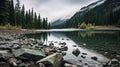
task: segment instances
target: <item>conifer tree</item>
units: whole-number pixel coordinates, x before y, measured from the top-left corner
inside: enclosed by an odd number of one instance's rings
[[[0,0],[0,24],[3,24],[8,23],[9,13],[9,2],[11,1],[7,0]]]
[[[21,25],[21,11],[20,2],[21,1],[17,0],[17,2],[15,6],[15,19],[16,25]]]
[[[21,19],[22,27],[25,27],[25,8],[23,4],[21,12]]]
[[[14,6],[13,0],[10,0],[9,5],[9,17],[8,22],[12,25],[16,25],[15,21],[15,17]]]

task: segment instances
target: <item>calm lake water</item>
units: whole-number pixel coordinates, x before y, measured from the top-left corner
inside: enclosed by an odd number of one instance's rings
[[[89,31],[81,30],[83,31],[77,30],[73,30],[65,29],[67,30],[62,30],[58,29],[60,30],[51,30],[43,31],[40,33],[31,34],[27,34],[25,35],[26,37],[40,39],[46,43],[46,44],[50,42],[48,41],[53,41],[54,45],[58,47],[62,47],[61,46],[57,44],[60,42],[66,42],[66,46],[68,46],[68,50],[65,52],[67,53],[64,57],[64,59],[71,62],[71,63],[75,63],[75,64],[79,65],[83,64],[87,62],[90,64],[90,63],[93,64],[98,63],[93,60],[91,60],[91,57],[96,57],[98,58],[98,62],[102,62],[103,63],[109,61],[109,59],[111,59],[115,58],[120,60],[120,31],[109,31],[111,30],[107,31]],[[80,50],[80,54],[77,56],[73,55],[72,52],[72,51],[77,48]],[[85,59],[80,56],[84,56],[87,58]],[[87,55],[82,55],[83,53],[87,53]],[[84,60],[84,62],[80,62],[80,60]],[[37,31],[39,31],[38,29]]]

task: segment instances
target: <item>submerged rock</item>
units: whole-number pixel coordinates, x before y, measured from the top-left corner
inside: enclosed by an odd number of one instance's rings
[[[74,49],[72,52],[73,55],[78,56],[80,54],[80,50],[77,48],[78,49]]]
[[[99,59],[95,56],[93,57],[90,58],[97,61]]]
[[[84,55],[89,55],[86,53],[81,53]]]

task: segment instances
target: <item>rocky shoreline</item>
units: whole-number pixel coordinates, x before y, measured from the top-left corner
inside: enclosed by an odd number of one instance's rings
[[[65,61],[63,58],[63,56],[67,54],[64,51],[68,50],[66,49],[68,48],[64,45],[67,43],[60,43],[58,44],[62,46],[61,48],[55,47],[53,41],[50,41],[49,44],[43,44],[44,42],[40,41],[42,40],[36,39],[23,37],[24,34],[29,33],[34,33],[33,31],[19,30],[0,30],[0,67],[89,67],[89,64],[85,63],[85,64],[81,66],[75,65],[71,63],[68,62],[70,61]],[[104,64],[104,65],[101,63],[94,67],[105,67],[110,66],[117,67],[114,65],[118,65],[116,66],[119,67],[120,62],[116,59],[113,59],[107,63]],[[80,52],[80,50],[76,49],[77,50],[73,50],[73,54],[78,55]],[[93,57],[90,59],[92,59],[96,61],[97,61],[97,57]],[[83,56],[82,56],[83,58],[85,57]],[[83,60],[79,61],[82,62],[82,61]],[[85,52],[84,54],[86,54]]]

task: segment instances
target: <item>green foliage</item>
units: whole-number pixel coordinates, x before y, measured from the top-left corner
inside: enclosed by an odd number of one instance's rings
[[[80,24],[79,23],[78,28],[82,29],[86,29],[87,28],[87,24],[86,26],[85,22],[84,22]]]
[[[110,25],[117,25],[118,23],[119,18],[120,20],[120,9],[118,9],[120,5],[119,0],[106,0],[104,3],[98,6],[97,6],[94,8],[90,10],[89,11],[89,7],[88,10],[86,6],[86,10],[78,12],[69,19],[66,21],[65,26],[69,28],[76,28],[78,24],[82,23],[83,22],[84,22],[97,25],[107,25],[105,26]],[[117,5],[112,4],[114,3]],[[80,8],[83,9],[85,8]]]
[[[95,27],[95,26],[89,23],[87,24],[84,22],[80,24],[79,23],[78,28],[83,29],[94,29]]]
[[[0,0],[0,24],[5,24],[3,23],[8,22],[9,14],[9,8],[8,10],[9,6],[9,0]]]
[[[25,12],[25,8],[23,4],[22,9],[20,5],[20,0],[17,0],[17,2],[14,9],[14,5],[13,0],[2,0],[4,1],[0,1],[0,22],[1,28],[9,28],[7,29],[12,28],[16,27],[14,28],[16,28],[20,26],[20,28],[23,27],[21,28],[32,29],[48,29],[49,27],[48,28],[48,23],[47,18],[41,18],[40,13],[38,16],[36,13],[36,11],[35,13],[32,7],[32,10],[28,9],[30,10]]]
[[[1,24],[0,29],[21,29],[21,26],[14,26],[9,23],[8,23],[4,25],[2,25]]]
[[[87,29],[94,29],[95,27],[95,26],[89,23],[87,25]]]

